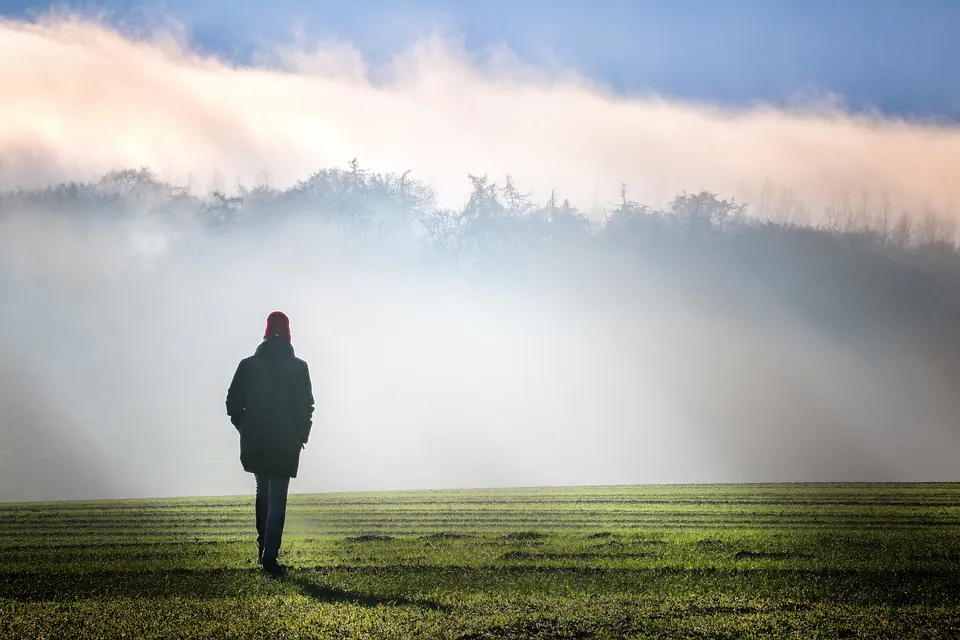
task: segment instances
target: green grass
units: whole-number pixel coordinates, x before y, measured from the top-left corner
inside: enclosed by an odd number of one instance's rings
[[[960,638],[960,485],[942,485],[715,485],[380,493],[291,496],[281,561],[295,568],[283,580],[272,579],[257,571],[252,501],[250,497],[0,505],[0,638],[706,638]]]

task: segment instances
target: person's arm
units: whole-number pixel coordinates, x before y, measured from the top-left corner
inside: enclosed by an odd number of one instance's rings
[[[312,420],[315,407],[315,401],[312,390],[312,384],[308,366],[305,362],[302,367],[300,397],[302,402],[303,414],[301,437],[302,444],[306,444],[309,438],[312,427]]]
[[[237,368],[227,392],[226,401],[226,411],[232,424],[239,432],[239,429],[246,406],[244,373],[243,370],[243,361],[241,361]]]

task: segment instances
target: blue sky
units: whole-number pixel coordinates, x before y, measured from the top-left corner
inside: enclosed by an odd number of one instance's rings
[[[381,60],[441,24],[473,51],[492,45],[505,44],[527,61],[546,63],[551,60],[607,83],[624,93],[652,90],[671,97],[743,106],[762,101],[782,105],[799,95],[838,94],[852,109],[877,109],[889,114],[960,120],[960,81],[955,71],[960,65],[960,0],[597,0],[590,2],[534,0],[488,0],[481,2],[425,0],[255,1],[250,0],[135,2],[103,0],[97,4],[113,12],[118,19],[135,23],[152,14],[167,13],[185,23],[196,46],[245,62],[259,46],[290,41],[295,27],[300,24],[310,37],[336,37],[351,41],[373,60]],[[21,17],[50,5],[26,0],[0,0],[0,13]]]

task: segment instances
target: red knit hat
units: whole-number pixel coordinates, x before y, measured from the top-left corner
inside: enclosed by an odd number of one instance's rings
[[[278,335],[289,342],[291,338],[290,326],[288,317],[282,312],[275,311],[268,315],[264,335],[264,339],[268,338],[274,335]]]

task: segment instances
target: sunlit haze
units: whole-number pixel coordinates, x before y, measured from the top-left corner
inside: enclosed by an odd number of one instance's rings
[[[317,404],[315,427],[291,491],[697,482],[957,479],[960,402],[936,350],[910,331],[912,317],[927,314],[922,295],[891,306],[909,320],[891,319],[867,304],[851,312],[859,290],[834,285],[830,275],[795,274],[796,291],[815,291],[832,315],[826,320],[799,315],[788,294],[776,291],[769,263],[729,264],[730,295],[698,285],[697,268],[709,272],[714,258],[693,259],[680,274],[655,251],[633,255],[570,244],[509,261],[486,260],[474,267],[421,259],[414,231],[402,230],[376,243],[360,242],[322,217],[278,216],[194,246],[198,223],[143,206],[142,214],[117,218],[68,214],[73,204],[59,202],[56,216],[0,202],[0,295],[5,313],[0,345],[0,500],[246,494],[254,486],[237,461],[237,435],[223,411],[225,393],[238,361],[256,348],[268,313],[279,308],[291,317],[294,349],[310,364]],[[502,48],[478,55],[441,31],[374,63],[346,40],[326,45],[313,40],[265,48],[243,63],[201,51],[169,21],[138,37],[92,17],[52,14],[36,22],[14,17],[0,23],[0,189],[12,190],[99,179],[110,170],[144,167],[199,196],[262,184],[285,190],[323,168],[344,167],[354,158],[372,171],[405,173],[435,189],[438,208],[461,209],[471,194],[469,175],[510,178],[536,203],[556,192],[600,226],[626,186],[628,198],[664,209],[677,194],[705,190],[748,204],[751,215],[773,200],[815,225],[837,201],[888,201],[893,219],[905,210],[919,224],[934,213],[949,230],[960,194],[960,126],[880,113],[850,112],[826,93],[783,105],[731,105],[625,92],[572,69],[533,65]]]

